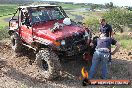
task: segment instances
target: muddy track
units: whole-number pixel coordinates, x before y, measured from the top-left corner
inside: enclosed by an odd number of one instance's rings
[[[9,39],[7,39],[3,41],[0,41],[0,88],[31,88],[29,87],[34,88],[81,88],[81,80],[79,80],[80,75],[81,77],[81,73],[80,71],[83,66],[87,69],[89,69],[90,65],[82,60],[78,57],[69,57],[77,60],[65,60],[61,62],[61,64],[63,68],[63,75],[60,77],[54,80],[50,81],[45,80],[39,73],[35,67],[34,62],[35,56],[36,55],[32,53],[32,50],[28,50],[28,52],[25,52],[22,56],[16,57],[10,46],[10,42]],[[112,79],[128,79],[132,80],[132,69],[131,71],[132,63],[132,58],[131,51],[125,50],[120,50],[117,54],[113,56],[112,64],[109,68],[109,78]],[[96,78],[100,78],[100,72],[98,72],[95,77]],[[63,57],[63,59],[67,59],[65,58]]]

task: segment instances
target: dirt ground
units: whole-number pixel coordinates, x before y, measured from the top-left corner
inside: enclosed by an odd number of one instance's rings
[[[35,56],[33,53],[29,52],[25,52],[25,54],[24,55],[19,57],[15,56],[15,54],[12,50],[10,46],[10,42],[9,39],[5,39],[5,40],[0,41],[0,88],[83,88],[82,84],[81,86],[82,80],[78,79],[81,75],[81,69],[83,66],[88,70],[90,66],[89,63],[87,63],[79,58],[80,57],[70,57],[70,59],[73,58],[76,60],[65,60],[61,62],[64,74],[63,72],[63,74],[60,78],[50,81],[45,80],[44,78],[39,75],[37,69],[36,71],[35,66],[33,62],[35,58]],[[119,49],[121,50],[115,54],[112,58],[112,65],[109,66],[109,79],[128,79],[132,80],[132,50]],[[123,88],[127,87],[130,88],[132,87],[131,85],[125,86],[97,86],[93,85],[95,86],[86,86],[92,88],[98,87],[97,88],[109,87],[107,88]],[[95,79],[98,78],[100,78],[100,72],[97,72],[96,76],[95,74]],[[67,58],[62,58],[65,59]]]

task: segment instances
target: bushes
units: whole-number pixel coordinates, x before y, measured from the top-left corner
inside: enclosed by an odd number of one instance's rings
[[[87,27],[88,27],[94,31],[98,31],[99,27],[99,22],[97,18],[95,17],[88,17],[90,18],[85,18],[83,21]]]
[[[127,27],[132,28],[132,11],[122,8],[114,8],[112,9],[111,9],[103,14],[102,17],[103,18],[105,18],[109,24],[111,24],[114,30],[117,31],[123,32],[124,30],[123,29]],[[99,23],[98,24],[98,19],[100,18],[96,17],[99,15],[97,13],[97,16],[86,17],[84,21],[82,22],[86,23],[86,25],[90,27],[90,28],[95,30],[96,31],[97,31]]]
[[[117,31],[123,32],[123,27],[125,26],[129,26],[129,23],[130,25],[132,21],[131,20],[132,16],[132,12],[126,9],[120,8],[115,8],[117,9],[112,9],[103,15],[103,19],[104,17],[109,23],[113,25],[113,28]]]

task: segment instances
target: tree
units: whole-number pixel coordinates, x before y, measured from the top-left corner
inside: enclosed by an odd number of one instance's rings
[[[132,18],[132,12],[126,9],[118,8],[114,9],[112,9],[106,13],[105,13],[103,17],[111,24],[112,24],[114,29],[117,31],[120,30],[118,31],[123,32],[123,27],[128,26],[129,26],[130,23],[131,25],[131,19],[129,18]]]
[[[132,11],[132,7],[128,7],[128,10]]]
[[[95,9],[99,6],[96,4],[92,4],[91,6],[91,10],[94,11],[94,9]]]
[[[114,7],[113,2],[109,2],[111,3],[107,3],[106,2],[105,7],[111,9]]]

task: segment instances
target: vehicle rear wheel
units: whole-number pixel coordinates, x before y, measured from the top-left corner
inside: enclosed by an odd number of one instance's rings
[[[52,51],[47,48],[45,49],[43,49],[39,51],[36,55],[36,65],[38,66],[40,74],[42,74],[42,76],[45,76],[43,77],[50,80],[55,78],[59,76],[61,69],[61,67],[59,59],[57,55]]]
[[[22,42],[18,35],[15,33],[14,32],[11,36],[11,46],[13,50],[17,53],[20,53],[21,52],[23,48],[22,47]]]

